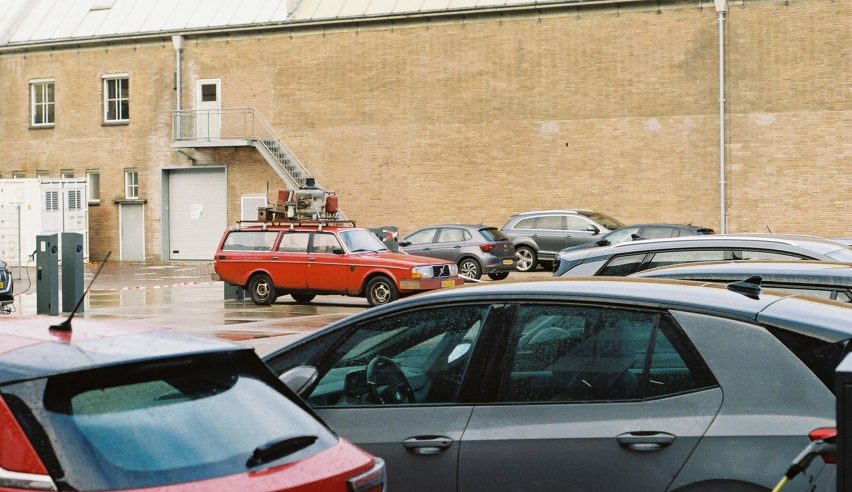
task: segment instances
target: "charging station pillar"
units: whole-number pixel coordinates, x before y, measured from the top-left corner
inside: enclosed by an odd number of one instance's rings
[[[36,235],[36,280],[37,314],[59,315],[58,289],[58,273],[58,234],[51,235]]]
[[[83,294],[84,290],[84,254],[83,235],[79,233],[65,232],[61,234],[61,259],[62,311],[66,313],[71,313]],[[84,312],[84,304],[81,304],[77,312]]]

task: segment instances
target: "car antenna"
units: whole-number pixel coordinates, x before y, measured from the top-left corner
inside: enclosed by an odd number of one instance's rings
[[[772,233],[772,231],[768,225],[766,225],[766,227],[769,233]]]
[[[484,225],[484,222],[487,217],[486,215],[485,218],[484,216],[480,223],[480,225]]]
[[[98,269],[89,285],[81,296],[68,318],[60,324],[49,326],[50,331],[72,332],[71,322],[75,314],[81,305],[88,292],[91,288],[111,254],[111,250],[106,256]]]
[[[728,290],[742,294],[753,299],[758,299],[762,289],[761,288],[762,276],[752,276],[742,281],[734,282],[727,285]]]

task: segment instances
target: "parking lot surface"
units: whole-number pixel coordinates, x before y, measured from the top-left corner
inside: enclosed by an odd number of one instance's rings
[[[79,317],[121,320],[123,324],[141,325],[155,329],[174,330],[206,337],[225,339],[250,345],[262,356],[289,341],[316,330],[334,321],[368,308],[367,301],[362,298],[339,296],[319,296],[308,304],[298,304],[290,296],[283,296],[270,306],[257,306],[248,299],[240,300],[224,299],[224,283],[211,281],[212,262],[179,262],[163,264],[108,262],[92,285],[84,305],[84,311],[74,317]],[[0,323],[22,316],[36,316],[37,298],[35,284],[35,267],[23,268],[12,267],[15,284],[15,312],[7,316],[0,316]],[[526,278],[550,278],[550,271],[539,270],[531,273],[513,272],[507,280]],[[90,285],[100,263],[86,263],[84,286]],[[45,315],[45,326],[55,323],[54,318]]]

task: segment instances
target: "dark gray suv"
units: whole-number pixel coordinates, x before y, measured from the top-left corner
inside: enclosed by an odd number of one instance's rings
[[[739,260],[793,260],[852,261],[852,249],[842,244],[815,236],[771,234],[745,234],[741,235],[715,235],[682,237],[678,238],[624,242],[612,246],[572,252],[560,252],[554,276],[625,276],[636,272],[668,265],[706,261]]]
[[[515,244],[516,270],[524,272],[534,270],[539,263],[548,263],[554,260],[557,253],[562,249],[599,240],[601,236],[624,226],[621,222],[604,214],[588,210],[544,210],[546,211],[525,212],[512,216],[501,230]]]
[[[399,244],[402,251],[415,255],[451,260],[457,263],[460,275],[477,281],[484,273],[493,280],[504,280],[514,268],[515,261],[512,242],[494,227],[479,225],[446,224],[426,227],[409,234]]]

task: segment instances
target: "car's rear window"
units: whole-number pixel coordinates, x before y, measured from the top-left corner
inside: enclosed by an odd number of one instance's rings
[[[849,350],[849,339],[836,342],[829,342],[805,335],[774,327],[766,326],[767,330],[777,338],[809,368],[827,387],[833,394],[835,390],[834,376],[835,370]]]
[[[614,218],[604,214],[597,212],[592,212],[583,214],[597,222],[605,227],[610,230],[614,230],[621,227],[624,227],[624,224]]]
[[[478,230],[487,241],[509,241],[509,238],[502,233],[499,229],[492,227],[487,228],[483,228]]]
[[[77,490],[142,488],[189,482],[242,473],[303,458],[328,448],[336,442],[336,437],[295,402],[269,383],[274,378],[259,361],[242,361],[210,356],[183,361],[169,361],[167,367],[157,367],[157,363],[131,369],[117,368],[51,378],[44,387],[45,426],[65,475],[62,481]],[[316,436],[315,442],[260,466],[249,466],[247,462],[256,448],[273,440],[296,436]]]

